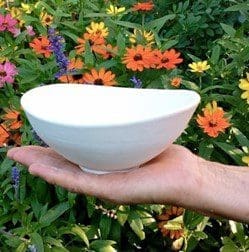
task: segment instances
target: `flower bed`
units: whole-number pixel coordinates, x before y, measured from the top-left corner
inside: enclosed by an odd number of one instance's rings
[[[245,251],[249,250],[248,226],[228,220],[209,218],[175,206],[153,205],[138,205],[134,206],[112,205],[95,198],[68,192],[62,188],[49,185],[43,181],[28,174],[25,168],[6,158],[6,152],[10,147],[33,144],[45,145],[31,128],[20,105],[20,96],[32,88],[53,83],[71,83],[143,88],[174,89],[189,89],[198,92],[201,97],[201,102],[188,127],[176,142],[187,147],[193,152],[206,159],[232,165],[249,165],[249,71],[248,4],[243,1],[216,1],[167,1],[163,0],[138,2],[133,0],[123,1],[54,0],[50,1],[0,1],[0,102],[1,110],[0,133],[1,160],[0,179],[1,183],[0,208],[0,251],[161,251],[165,250],[204,251]]]

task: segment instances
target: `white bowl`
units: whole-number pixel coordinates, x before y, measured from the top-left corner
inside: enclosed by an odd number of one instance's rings
[[[88,172],[101,173],[126,170],[140,165],[152,159],[166,149],[183,131],[187,125],[200,101],[200,97],[196,92],[187,90],[175,90],[141,89],[72,84],[53,84],[32,89],[23,95],[21,99],[21,104],[33,128],[45,143],[69,160],[77,164]]]

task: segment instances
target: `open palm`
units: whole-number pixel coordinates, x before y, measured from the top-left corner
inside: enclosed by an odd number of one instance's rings
[[[157,157],[139,168],[123,172],[100,175],[92,174],[82,171],[77,165],[72,163],[51,149],[37,146],[27,146],[10,149],[8,153],[8,157],[28,167],[31,174],[38,176],[50,183],[58,185],[74,192],[92,195],[118,203],[175,203],[184,190],[183,185],[186,189],[194,180],[193,171],[188,167],[196,167],[197,157],[184,147],[176,145],[173,145]]]

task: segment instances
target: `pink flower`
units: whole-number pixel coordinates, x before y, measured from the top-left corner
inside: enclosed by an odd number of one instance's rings
[[[35,34],[35,33],[32,26],[28,25],[27,27],[26,25],[26,31],[29,36],[34,36]]]
[[[18,22],[16,19],[12,18],[13,17],[9,14],[8,14],[5,16],[1,14],[0,15],[0,31],[4,31],[7,30],[13,34],[16,34],[16,30],[17,28],[15,27]]]
[[[15,76],[18,72],[15,65],[7,61],[6,63],[0,64],[0,87],[3,87],[5,83],[12,83],[14,82],[14,78]]]

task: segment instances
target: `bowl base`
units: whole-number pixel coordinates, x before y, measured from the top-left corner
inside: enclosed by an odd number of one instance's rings
[[[80,165],[79,164],[80,170],[81,168],[84,172],[100,175],[105,174],[116,173],[120,173],[130,171],[134,169],[136,169],[140,167],[138,166],[127,169],[121,170],[108,171],[96,170],[84,167]]]

